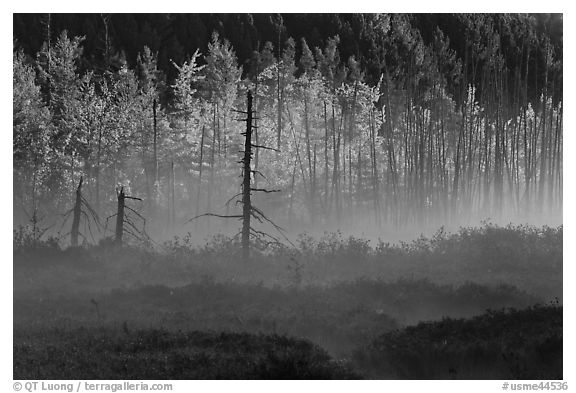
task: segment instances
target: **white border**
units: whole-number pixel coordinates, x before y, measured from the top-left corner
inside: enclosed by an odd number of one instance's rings
[[[564,46],[564,101],[566,109],[564,116],[564,185],[564,333],[564,381],[568,381],[569,389],[574,390],[576,381],[572,379],[574,367],[574,354],[568,349],[575,348],[574,299],[574,288],[571,284],[574,274],[574,246],[576,238],[573,228],[575,208],[571,203],[574,192],[575,155],[571,155],[572,149],[576,148],[574,96],[576,92],[574,84],[574,24],[576,20],[568,1],[525,1],[484,0],[477,2],[463,0],[453,1],[369,1],[327,2],[304,0],[293,0],[272,4],[268,1],[221,0],[212,2],[189,1],[171,2],[121,2],[110,0],[101,0],[97,2],[67,1],[43,1],[36,0],[2,5],[1,23],[2,63],[2,136],[0,140],[0,164],[2,187],[4,191],[0,195],[6,213],[12,215],[12,189],[11,114],[12,71],[9,60],[12,48],[12,13],[29,12],[135,12],[225,12],[229,13],[262,12],[418,12],[556,12],[564,14],[564,39],[568,44]],[[265,392],[294,393],[294,388],[315,391],[322,389],[346,392],[358,389],[381,392],[390,391],[494,392],[502,391],[500,381],[315,381],[252,382],[232,381],[174,381],[174,392],[204,391],[215,390],[242,392]],[[12,391],[12,304],[12,227],[8,220],[0,228],[1,265],[2,311],[5,321],[2,325],[0,391]]]

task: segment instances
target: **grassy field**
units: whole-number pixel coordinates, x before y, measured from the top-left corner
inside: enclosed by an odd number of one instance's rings
[[[112,247],[104,243],[97,246],[62,250],[55,241],[37,241],[24,231],[14,233],[14,377],[22,379],[63,378],[152,378],[165,379],[224,378],[502,378],[555,378],[561,374],[562,228],[502,227],[487,225],[450,234],[440,231],[431,239],[421,238],[411,243],[371,245],[361,239],[341,237],[337,232],[316,240],[303,235],[295,248],[277,247],[255,252],[251,263],[239,262],[237,244],[221,236],[201,247],[190,246],[189,239],[177,239],[154,249],[140,246]],[[520,328],[524,341],[520,351],[511,351]],[[437,337],[457,337],[446,344]],[[524,311],[484,312],[512,308]],[[531,364],[526,371],[521,364]],[[545,307],[530,306],[553,303]]]

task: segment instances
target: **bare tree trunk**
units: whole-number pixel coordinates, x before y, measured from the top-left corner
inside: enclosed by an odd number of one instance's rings
[[[258,99],[258,92],[259,82],[258,78],[259,72],[259,66],[257,69],[255,80],[254,98],[255,102],[253,104],[258,112],[259,114],[260,106],[259,108],[260,102]],[[259,138],[258,127],[258,119],[253,117],[254,127],[253,132],[254,134],[255,144],[258,145],[260,144]],[[254,166],[254,170],[258,172],[259,164],[259,149],[255,149]],[[258,186],[258,176],[254,176],[253,182],[256,189]]]
[[[333,162],[332,191],[332,195],[334,199],[334,205],[336,212],[336,219],[338,224],[340,221],[340,216],[341,212],[340,205],[340,194],[339,179],[340,175],[339,166],[340,154],[339,150],[340,144],[340,133],[338,133],[338,140],[337,135],[335,121],[335,108],[333,100],[331,106],[332,110],[332,126],[333,148]]]
[[[311,202],[312,210],[315,211],[316,205],[316,196],[317,184],[316,186],[317,180],[316,176],[317,158],[317,147],[316,143],[314,144],[313,157],[312,177],[311,194]],[[315,213],[311,215],[311,223],[313,227],[315,223]]]
[[[213,128],[212,143],[210,155],[210,178],[208,190],[207,201],[207,210],[210,211],[211,209],[212,196],[214,184],[215,170],[215,160],[216,138],[216,109],[214,104],[213,109]]]
[[[124,221],[124,216],[125,200],[124,187],[121,187],[120,191],[117,196],[117,214],[116,218],[115,239],[115,244],[121,247],[123,237],[124,227],[123,229]]]
[[[548,92],[548,73],[549,51],[548,45],[546,45],[545,52],[546,50],[546,55],[544,77],[544,92],[542,106],[542,130],[540,152],[541,150],[540,161],[540,172],[538,196],[539,204],[539,210],[544,212],[545,197],[546,169],[548,149],[547,138],[548,133],[546,127]]]
[[[171,216],[171,229],[174,230],[175,228],[176,223],[175,204],[175,176],[174,163],[172,160],[171,165]]]
[[[110,49],[109,28],[109,21],[110,15],[108,14],[100,14],[104,25],[104,31],[105,35],[104,42],[105,47],[104,50],[104,58],[106,70],[109,70],[110,66]]]
[[[203,168],[204,143],[205,135],[205,127],[203,124],[202,129],[202,131],[200,145],[200,149],[199,168],[199,172],[197,185],[196,208],[196,215],[199,215],[200,203],[201,191],[202,187],[201,187]]]
[[[279,26],[278,33],[278,46],[277,69],[277,99],[278,103],[277,114],[277,150],[280,151],[281,143],[282,121],[282,98],[281,79],[280,72],[281,50],[281,29]]]
[[[396,161],[393,143],[394,123],[394,119],[392,115],[392,111],[390,95],[390,91],[391,81],[386,63],[384,64],[386,77],[386,120],[384,124],[384,114],[381,107],[380,110],[380,114],[382,119],[383,125],[387,125],[387,145],[389,176],[392,186],[392,206],[390,206],[392,211],[393,219],[395,226],[399,225],[398,215],[400,207],[398,203],[398,186],[396,166]],[[374,157],[376,157],[375,150],[374,152]],[[409,147],[407,143],[405,147]],[[375,139],[375,134],[373,136]]]
[[[70,235],[71,233],[71,247],[77,247],[78,245],[79,231],[80,219],[82,211],[82,192],[81,192],[83,181],[83,177],[81,177],[76,191],[76,198],[73,211],[73,218],[71,230]]]
[[[252,147],[251,136],[252,138],[252,102],[253,98],[250,90],[247,94],[247,114],[244,151],[244,157],[242,161],[243,165],[243,174],[242,197],[243,210],[242,217],[242,231],[241,235],[242,251],[243,260],[248,262],[250,255],[250,231],[251,227],[250,223],[252,211],[251,200],[251,169]]]
[[[154,184],[155,188],[158,181],[158,166],[157,143],[157,102],[155,98],[153,101],[153,150],[154,172]]]
[[[96,173],[96,177],[95,181],[96,185],[96,210],[97,214],[100,214],[100,171],[101,161],[102,129],[102,125],[100,125],[99,130],[98,139],[97,152]]]
[[[294,161],[292,175],[291,175],[290,196],[288,212],[288,225],[292,227],[292,219],[293,209],[294,197],[295,183],[295,179],[297,168],[297,158],[295,157]]]
[[[328,219],[330,210],[328,205],[329,201],[328,197],[329,193],[328,180],[329,176],[328,153],[328,132],[327,113],[327,109],[326,102],[324,102],[324,123],[325,127],[324,144],[324,159],[325,163],[324,178],[324,205],[325,215]]]
[[[47,105],[50,109],[51,114],[53,109],[52,90],[50,81],[51,67],[52,62],[51,55],[51,33],[52,35],[51,26],[51,15],[49,12],[45,23],[46,31],[47,55],[48,59],[47,60],[47,72],[48,76],[47,91],[46,89],[47,95]]]
[[[312,167],[312,156],[310,138],[310,134],[308,116],[308,101],[307,94],[308,93],[304,92],[304,123],[305,129],[306,147],[306,151],[308,166],[308,170],[310,186],[310,194],[308,199],[310,207],[310,221],[313,226],[315,222],[315,208],[314,204],[316,191],[315,186],[316,181],[315,176],[315,166],[316,145],[314,145],[314,170]]]
[[[310,141],[310,134],[308,116],[308,101],[306,93],[304,93],[304,121],[305,129],[306,145],[307,157],[309,173],[311,174],[312,172],[311,148]]]
[[[563,101],[560,104],[560,109],[559,118],[560,116],[559,125],[557,130],[558,136],[558,146],[556,170],[557,178],[557,202],[561,212],[562,209],[563,197],[563,169],[562,165],[563,161],[562,159],[563,155],[563,138],[562,134],[563,114]]]
[[[379,198],[378,171],[377,165],[376,140],[376,131],[374,125],[374,114],[372,110],[370,113],[370,151],[371,159],[372,191],[373,203],[375,214],[375,221],[378,228],[380,228],[381,224],[380,218],[381,216]]]

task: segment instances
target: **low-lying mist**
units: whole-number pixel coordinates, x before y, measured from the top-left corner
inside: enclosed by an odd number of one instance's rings
[[[133,338],[149,343],[141,350],[157,350],[156,345],[168,348],[183,340],[182,332],[231,332],[311,340],[329,353],[321,356],[308,347],[304,352],[284,352],[280,348],[266,350],[290,357],[281,362],[308,362],[312,359],[339,359],[348,371],[335,371],[331,362],[307,366],[318,378],[367,376],[380,378],[419,377],[451,377],[443,367],[430,370],[382,368],[371,360],[391,356],[371,344],[376,338],[424,321],[439,321],[445,318],[468,318],[480,315],[487,310],[522,309],[536,305],[559,308],[562,301],[562,227],[483,224],[479,226],[459,229],[453,233],[441,228],[431,236],[397,242],[375,241],[338,232],[325,233],[317,238],[307,233],[297,236],[292,245],[252,241],[250,260],[242,260],[239,240],[218,234],[199,246],[192,234],[159,243],[117,245],[108,241],[82,247],[62,247],[55,238],[38,239],[30,229],[23,227],[14,232],[14,321],[20,374],[59,378],[65,375],[52,366],[33,370],[26,366],[31,358],[43,358],[46,342],[63,349],[63,336],[77,336],[76,345],[84,347],[96,336],[104,336],[102,344],[131,351]],[[200,365],[195,368],[199,374],[189,374],[180,357],[176,355],[159,375],[170,378],[252,375],[291,375],[285,365],[274,371],[263,371],[242,369],[244,361],[230,359],[233,368],[220,375]],[[544,330],[529,330],[530,340],[525,349],[531,355],[544,340],[552,340],[557,328],[540,325]],[[492,367],[494,353],[490,351],[482,372],[495,376],[525,375]],[[80,366],[85,360],[62,357],[63,366],[87,376]],[[454,344],[464,363],[472,362],[473,350]],[[382,336],[386,343],[411,339],[409,330],[403,336]],[[552,311],[538,308],[521,318],[537,318]],[[272,342],[244,337],[255,345],[273,346]],[[478,346],[491,346],[491,351],[505,351],[491,340]],[[202,342],[189,342],[193,346],[221,339],[203,335]],[[520,360],[540,364],[538,354]],[[461,375],[478,376],[472,365]],[[557,366],[547,368],[543,375],[556,375]],[[555,360],[559,353],[555,343],[549,350]],[[102,362],[102,375],[115,375]],[[460,334],[456,323],[448,329],[457,329],[446,336]],[[411,355],[407,352],[400,355],[409,364]],[[433,325],[423,330],[447,329]],[[280,344],[301,348],[297,342]],[[210,356],[221,359],[218,351]],[[501,320],[517,317],[502,315]]]

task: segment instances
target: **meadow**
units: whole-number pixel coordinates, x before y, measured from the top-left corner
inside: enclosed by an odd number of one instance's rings
[[[469,378],[528,379],[556,379],[562,377],[562,228],[485,225],[449,233],[440,230],[433,237],[392,244],[328,233],[317,239],[301,234],[294,247],[255,244],[251,261],[242,263],[237,242],[219,235],[201,246],[193,245],[191,237],[177,238],[159,245],[128,245],[118,249],[105,240],[94,246],[64,248],[54,239],[39,239],[24,228],[14,231],[14,378],[19,379],[337,379],[358,378],[429,379]]]

